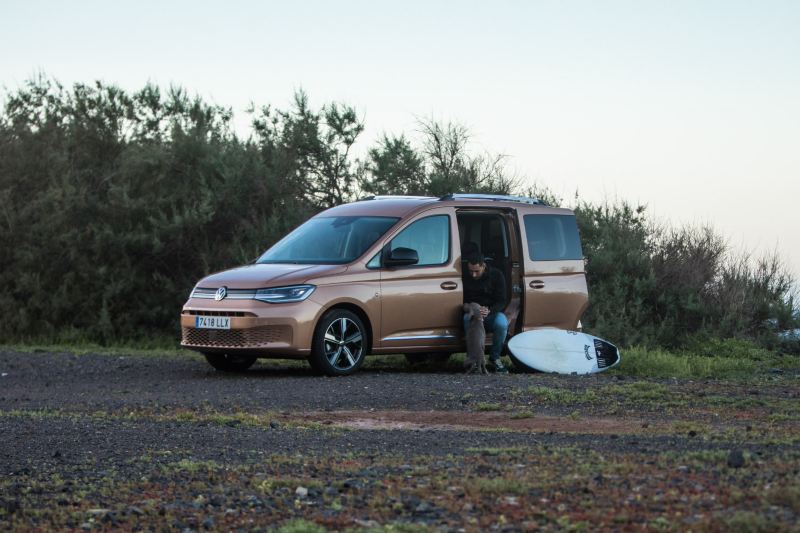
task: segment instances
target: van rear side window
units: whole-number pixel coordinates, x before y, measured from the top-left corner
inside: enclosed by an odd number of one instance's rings
[[[527,237],[530,260],[582,260],[583,256],[576,220],[574,216],[568,215],[524,215],[524,221]]]

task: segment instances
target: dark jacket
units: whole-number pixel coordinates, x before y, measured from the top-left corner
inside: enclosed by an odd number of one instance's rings
[[[481,278],[474,279],[470,276],[468,271],[465,271],[463,280],[464,286],[464,302],[467,303],[475,302],[482,306],[489,308],[490,312],[502,312],[506,306],[506,286],[503,274],[496,268],[487,265],[485,272]]]

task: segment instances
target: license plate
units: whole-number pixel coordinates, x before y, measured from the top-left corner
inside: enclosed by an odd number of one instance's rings
[[[195,327],[199,329],[230,329],[230,317],[212,316],[196,316],[196,323]]]

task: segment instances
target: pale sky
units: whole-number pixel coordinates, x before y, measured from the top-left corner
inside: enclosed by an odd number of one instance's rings
[[[414,1],[214,2],[188,1],[1,1],[0,6],[0,84],[12,90],[39,71],[68,84],[99,79],[136,91],[149,81],[165,86],[176,83],[216,103],[231,107],[244,125],[249,102],[287,108],[296,89],[306,89],[315,107],[334,100],[355,105],[368,126],[360,144],[363,151],[383,132],[413,134],[416,116],[461,122],[473,131],[476,148],[510,155],[512,168],[569,199],[577,190],[586,200],[621,199],[648,204],[651,215],[675,223],[711,223],[736,246],[759,253],[776,249],[800,278],[800,218],[795,207],[800,199],[800,1],[704,1],[700,0],[425,2]]]

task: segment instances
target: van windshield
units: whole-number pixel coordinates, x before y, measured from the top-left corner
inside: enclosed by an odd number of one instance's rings
[[[309,220],[297,228],[269,249],[258,259],[256,263],[330,264],[346,264],[358,258],[396,223],[400,219],[392,217],[347,216],[349,217],[318,217]]]

